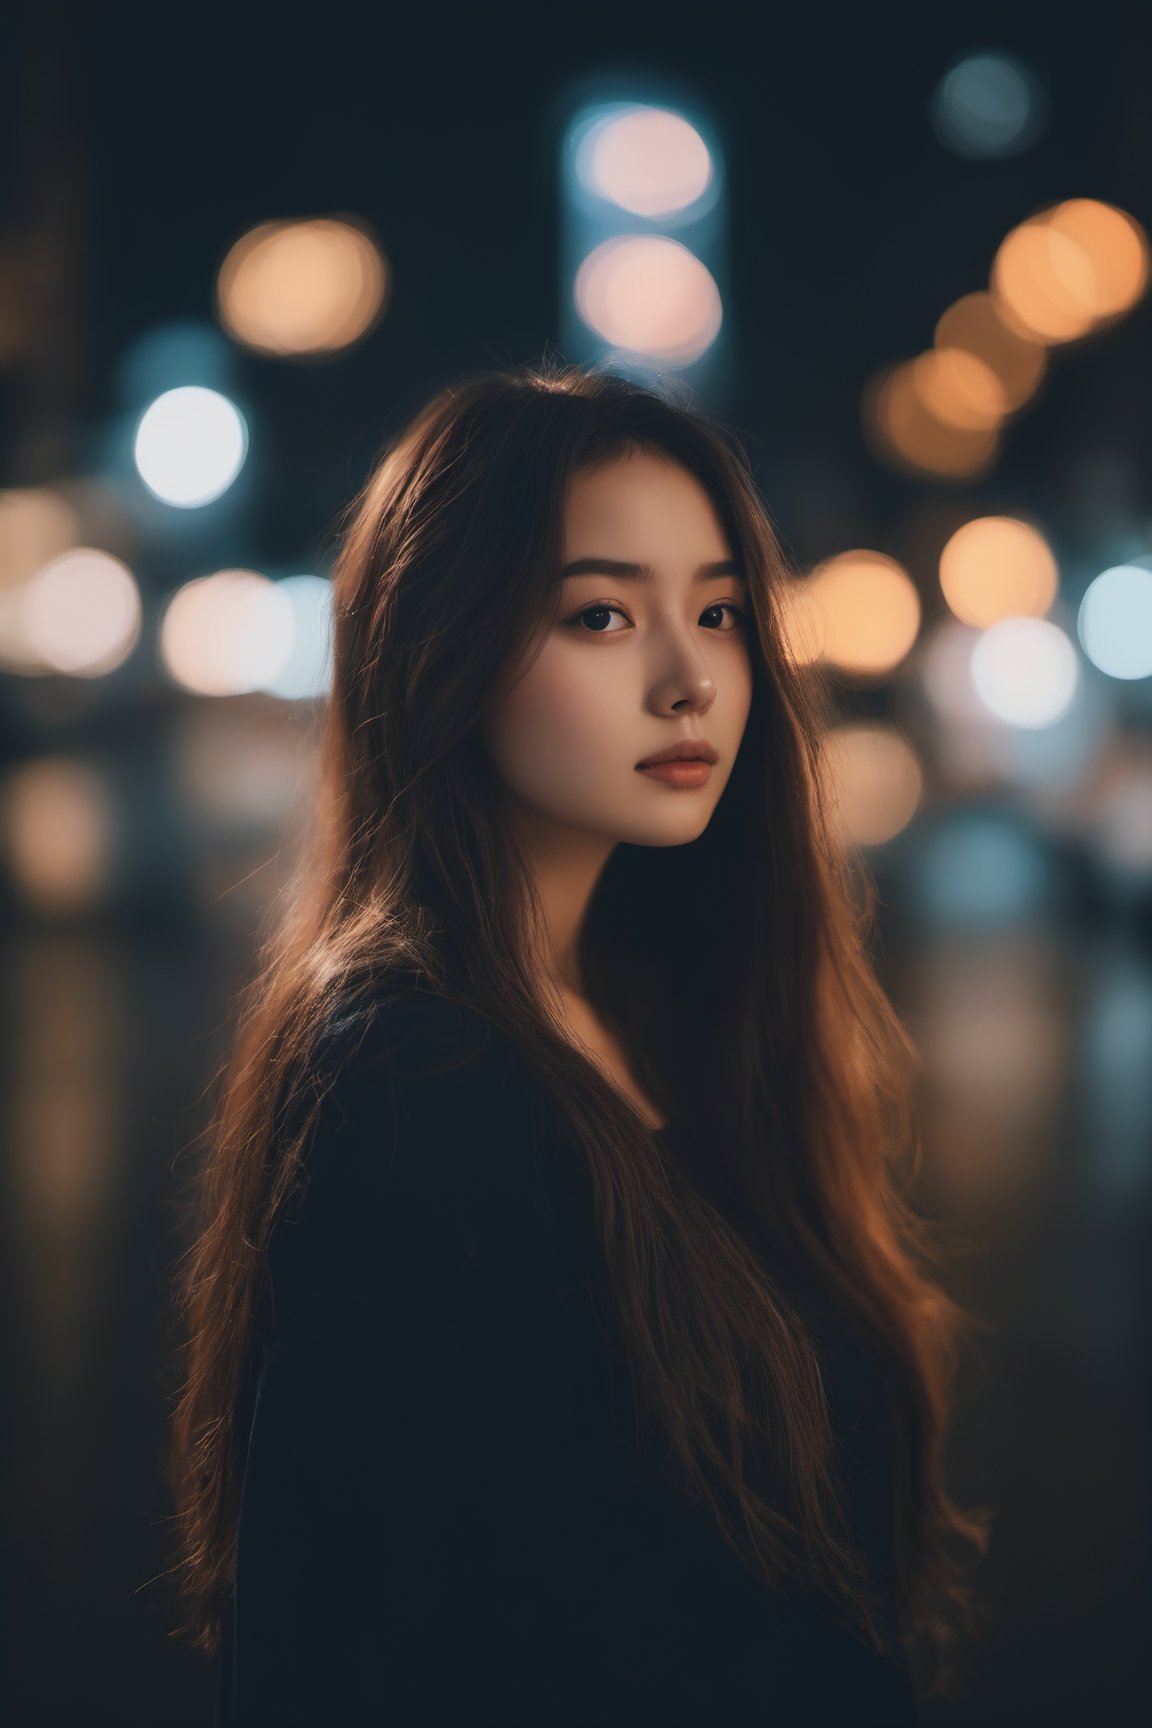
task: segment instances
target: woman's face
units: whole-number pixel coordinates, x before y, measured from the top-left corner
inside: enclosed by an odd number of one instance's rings
[[[525,810],[547,828],[644,846],[688,843],[706,828],[730,775],[748,718],[753,682],[745,584],[732,565],[733,551],[705,487],[675,459],[636,451],[593,470],[578,470],[570,483],[565,512],[565,566],[581,567],[564,578],[556,620],[542,628],[539,653],[486,717],[485,735],[493,762]],[[701,738],[713,746],[718,758],[703,785],[673,785],[638,770],[637,763],[668,746]],[[609,566],[647,566],[648,579]],[[727,572],[702,569],[715,563],[732,566]]]

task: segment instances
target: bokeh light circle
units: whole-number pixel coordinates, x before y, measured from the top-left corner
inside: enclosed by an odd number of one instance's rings
[[[1000,378],[986,360],[964,348],[940,346],[922,353],[912,362],[916,389],[928,413],[944,425],[964,431],[984,431],[998,427],[1008,409],[1008,397]]]
[[[1049,620],[1013,617],[996,624],[982,634],[973,648],[971,670],[974,688],[990,715],[1009,724],[1027,728],[1049,727],[1062,717],[1075,697],[1080,675],[1075,649],[1065,632]]]
[[[943,76],[930,103],[930,117],[941,141],[957,153],[977,160],[1004,157],[1019,153],[1039,137],[1048,116],[1048,100],[1032,69],[1016,56],[999,51],[966,55]]]
[[[1097,320],[1096,306],[1103,291],[1102,276],[1085,244],[1072,233],[1051,224],[1043,215],[1022,223],[1007,233],[993,260],[990,285],[999,317],[1011,328],[1029,340],[1052,344],[1075,340],[1088,332]]]
[[[822,658],[842,672],[869,678],[887,677],[906,656],[916,641],[921,619],[920,595],[907,571],[896,560],[883,553],[863,548],[839,553],[814,568],[805,585],[808,598],[820,612],[822,620]]]
[[[275,672],[263,681],[260,688],[285,700],[317,699],[327,694],[332,678],[332,584],[327,578],[303,574],[284,578],[276,586],[291,602],[293,613],[293,633],[290,651]]]
[[[1029,523],[1006,516],[977,517],[961,525],[951,536],[941,553],[939,569],[940,588],[952,614],[962,623],[984,628],[1012,616],[1044,616],[1057,595],[1059,579],[1055,557],[1043,535]]]
[[[684,209],[699,201],[713,180],[713,164],[709,150],[696,128],[680,115],[664,108],[640,106],[603,118],[591,128],[577,158],[580,177],[591,190],[633,214],[658,218]]]
[[[265,575],[250,570],[230,569],[188,581],[169,599],[160,624],[160,655],[162,666],[173,682],[195,693],[214,696],[237,695],[259,690],[277,677],[291,653],[295,634],[294,610],[290,597]]]
[[[1077,631],[1087,657],[1106,675],[1126,681],[1152,676],[1152,570],[1136,564],[1115,566],[1100,573],[1087,588],[1078,611]]]
[[[684,244],[665,236],[618,236],[600,243],[580,264],[574,286],[574,300],[580,316],[596,333],[615,346],[675,365],[688,365],[700,357],[714,342],[722,324],[722,304],[717,284],[705,265]]]
[[[1093,262],[1093,289],[1092,308],[1097,319],[1102,320],[1127,312],[1144,295],[1149,279],[1149,249],[1147,236],[1141,225],[1125,211],[1097,200],[1073,199],[1064,201],[1047,212],[1048,227],[1071,238]]]
[[[377,322],[387,302],[390,285],[389,266],[372,236],[353,223],[330,218],[262,223],[237,239],[221,266],[217,280],[217,311],[223,328],[232,339],[256,351],[283,356],[331,353],[344,349],[365,335]]]
[[[105,551],[78,546],[43,565],[22,595],[24,632],[46,666],[61,673],[91,677],[104,675],[123,663],[140,637],[142,610],[140,595],[134,576],[125,564]]]
[[[978,478],[990,469],[1000,449],[1000,428],[994,425],[981,428],[964,427],[945,420],[932,410],[922,388],[924,370],[918,357],[882,370],[867,383],[861,400],[861,417],[866,440],[875,454],[887,464],[903,471],[957,480]]]
[[[27,636],[24,602],[28,585],[46,563],[75,547],[83,529],[75,506],[58,490],[46,486],[0,490],[0,669],[33,677],[53,670]]]
[[[221,393],[199,386],[181,386],[161,394],[141,416],[134,442],[134,459],[143,482],[156,497],[171,505],[184,508],[203,506],[223,494],[233,484],[244,462],[248,446],[247,424],[237,407]]]
[[[1008,327],[998,315],[993,297],[986,291],[977,291],[961,297],[942,314],[935,327],[934,340],[937,349],[960,349],[976,355],[998,377],[1006,413],[1019,409],[1034,396],[1048,368],[1047,351],[1043,344],[1026,338]]]
[[[829,796],[834,825],[841,840],[858,845],[879,845],[892,838],[909,824],[922,800],[924,773],[912,745],[902,733],[889,725],[851,722],[833,727],[823,740],[821,770]]]

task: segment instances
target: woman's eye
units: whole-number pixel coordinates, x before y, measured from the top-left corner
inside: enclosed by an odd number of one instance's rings
[[[625,616],[621,608],[604,603],[585,608],[570,621],[574,626],[589,618],[604,617],[614,613],[620,616]],[[591,626],[587,633],[619,633],[601,629],[596,626]]]
[[[707,609],[709,611],[726,611],[732,614],[732,623],[729,630],[734,631],[742,628],[745,622],[745,612],[734,603],[728,602],[721,602]],[[727,630],[720,633],[729,633]]]
[[[579,627],[586,618],[597,617],[602,618],[612,614],[627,618],[622,608],[610,603],[598,603],[583,609],[567,622],[573,627]],[[743,627],[745,620],[745,613],[732,602],[720,602],[706,608],[704,614],[726,611],[733,615],[732,624],[726,629],[721,629],[716,633],[730,633]],[[622,633],[593,625],[582,631],[589,634],[616,634]]]

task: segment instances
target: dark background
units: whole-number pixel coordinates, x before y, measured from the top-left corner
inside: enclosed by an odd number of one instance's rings
[[[742,434],[785,545],[802,566],[849,546],[877,546],[909,564],[931,618],[943,612],[926,551],[965,516],[1021,510],[1042,519],[1076,597],[1094,567],[1152,550],[1152,314],[1147,300],[1101,335],[1054,352],[1050,376],[986,479],[957,483],[896,473],[871,456],[860,431],[860,391],[877,368],[924,348],[945,305],[982,285],[1002,235],[1039,206],[1063,197],[1096,197],[1152,220],[1149,76],[1132,6],[737,4],[657,7],[21,6],[9,15],[0,70],[0,276],[22,333],[0,365],[0,487],[32,487],[113,470],[132,406],[122,362],[141,333],[173,319],[212,323],[214,274],[237,236],[268,217],[359,211],[375,224],[394,276],[387,314],[363,342],[324,361],[286,362],[236,350],[232,383],[254,427],[250,460],[225,506],[163,532],[145,504],[129,509],[135,571],[149,608],[211,560],[285,570],[323,567],[336,515],[359,485],[386,435],[442,383],[470,368],[534,360],[563,345],[558,158],[570,90],[598,76],[662,76],[699,103],[720,130],[727,163],[726,381],[712,402]],[[257,931],[281,879],[275,811],[207,818],[183,794],[177,766],[203,750],[199,700],[170,689],[154,671],[149,623],[133,661],[108,681],[0,675],[0,771],[59,756],[93,763],[111,788],[118,873],[99,907],[55,916],[25,904],[10,872],[0,882],[5,941],[4,1385],[10,1703],[26,1728],[208,1723],[213,1679],[171,1635],[164,1466],[177,1334],[169,1290],[182,1244],[173,1210]],[[1004,786],[969,794],[936,784],[911,830],[873,855],[882,898],[878,956],[887,986],[941,1070],[929,1084],[927,1196],[976,1246],[947,1279],[993,1326],[963,1364],[952,1446],[957,1491],[1001,1508],[982,1582],[993,1605],[990,1633],[966,1650],[955,1696],[922,1712],[927,1724],[1127,1724],[1147,1709],[1147,1088],[1152,896],[1147,871],[1118,879],[1101,862],[1085,799],[1057,829]],[[969,804],[1027,829],[1044,892],[983,929],[936,922],[914,890],[934,821]],[[959,53],[987,46],[1019,53],[1047,88],[1052,112],[1042,137],[1015,157],[977,162],[948,153],[928,124],[930,93]],[[1028,1034],[987,1098],[965,1096],[963,1050],[990,1003]],[[277,719],[258,698],[218,702],[280,769],[309,739],[309,719]],[[1118,696],[1118,730],[1147,752],[1152,713],[1146,681]],[[893,690],[845,692],[845,709],[886,714]]]

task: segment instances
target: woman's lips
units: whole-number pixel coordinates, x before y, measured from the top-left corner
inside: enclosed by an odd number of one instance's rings
[[[680,787],[696,787],[705,784],[711,776],[711,765],[700,759],[682,759],[640,767],[638,771],[649,777],[660,780],[669,785]]]

